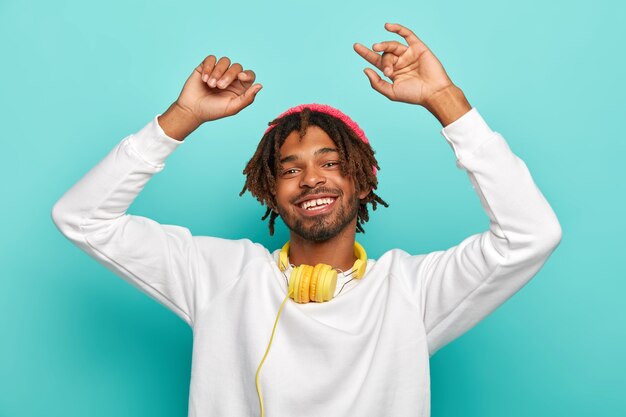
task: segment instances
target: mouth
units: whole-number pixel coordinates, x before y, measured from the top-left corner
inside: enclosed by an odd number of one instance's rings
[[[326,196],[324,197],[314,198],[302,201],[295,205],[300,211],[306,215],[315,215],[329,212],[333,206],[338,197],[330,196]]]

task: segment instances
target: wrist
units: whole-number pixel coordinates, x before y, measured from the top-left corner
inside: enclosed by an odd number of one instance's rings
[[[190,134],[201,125],[201,122],[188,110],[178,104],[178,102],[174,102],[163,114],[158,117],[158,123],[165,133],[168,136],[176,140],[182,141]]]
[[[435,93],[425,101],[424,107],[428,110],[439,120],[443,127],[445,127],[461,117],[472,108],[461,89],[453,84]]]

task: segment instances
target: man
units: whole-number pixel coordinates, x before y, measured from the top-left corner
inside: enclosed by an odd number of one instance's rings
[[[413,256],[397,248],[372,261],[355,241],[355,233],[368,218],[367,205],[386,204],[375,193],[378,166],[363,131],[347,115],[329,106],[313,104],[292,108],[271,123],[246,169],[246,188],[266,207],[272,232],[274,219],[279,215],[290,229],[290,243],[273,252],[246,239],[237,241],[191,235],[187,228],[159,224],[148,218],[126,214],[126,210],[152,175],[163,169],[165,160],[199,124],[233,115],[252,103],[262,85],[254,83],[255,73],[226,58],[207,57],[191,74],[176,102],[137,133],[126,138],[57,202],[51,215],[62,233],[94,258],[177,313],[193,328],[194,337],[189,416],[244,416],[257,415],[280,416],[428,416],[430,412],[429,356],[476,324],[530,280],[561,241],[559,221],[533,181],[524,163],[511,152],[501,135],[492,131],[447,75],[439,61],[411,30],[397,24],[387,24],[386,29],[402,36],[408,43],[383,42],[370,49],[355,43],[354,50],[393,81],[384,81],[371,69],[364,70],[373,88],[390,99],[424,106],[443,124],[442,133],[457,157],[457,166],[466,170],[490,219],[489,230],[469,237],[448,250]]]

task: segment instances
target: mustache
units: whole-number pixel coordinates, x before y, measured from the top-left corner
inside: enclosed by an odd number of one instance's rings
[[[338,197],[343,196],[343,191],[340,189],[336,189],[325,187],[320,187],[315,189],[307,190],[291,200],[292,205],[297,201],[306,197],[319,194],[332,194],[338,196]]]

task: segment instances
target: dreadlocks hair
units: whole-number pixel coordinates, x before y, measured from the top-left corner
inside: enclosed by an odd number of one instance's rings
[[[262,205],[266,205],[267,209],[261,220],[265,220],[269,215],[269,233],[273,236],[275,220],[279,216],[274,193],[280,164],[278,156],[281,147],[291,132],[298,131],[301,141],[306,133],[308,127],[312,125],[318,126],[325,131],[337,146],[340,156],[342,175],[353,177],[357,194],[366,189],[372,190],[367,196],[360,201],[357,218],[357,232],[364,233],[363,224],[369,220],[367,204],[371,203],[372,209],[376,210],[378,204],[388,207],[387,203],[373,191],[377,188],[378,180],[372,168],[380,169],[371,146],[360,139],[342,120],[322,112],[313,111],[309,108],[305,108],[300,112],[287,115],[269,122],[268,126],[275,126],[263,136],[253,156],[244,168],[243,173],[246,177],[245,185],[239,195],[242,196],[247,189]]]

